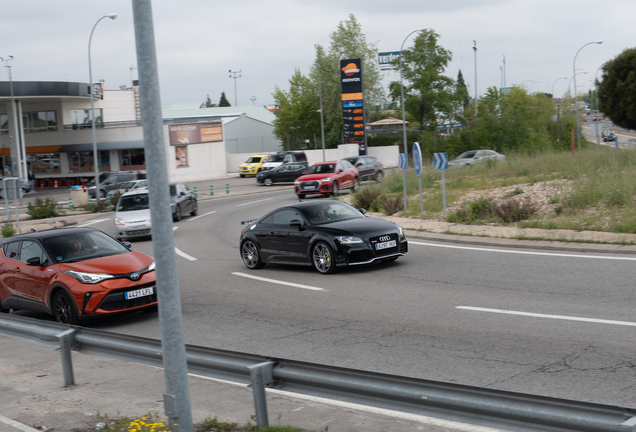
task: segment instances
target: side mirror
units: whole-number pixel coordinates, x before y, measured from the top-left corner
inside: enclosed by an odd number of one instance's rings
[[[363,214],[363,215],[366,214],[367,211],[365,210],[367,209],[361,208],[360,207],[359,212]]]
[[[298,227],[302,226],[302,221],[298,219],[293,219],[295,220],[291,220],[289,224],[291,226],[298,226]]]
[[[336,173],[340,173],[343,172],[343,169],[341,168],[337,170]]]
[[[364,165],[361,163],[363,162],[359,162],[357,163],[356,163],[355,167],[356,165],[356,167]]]
[[[33,258],[29,258],[26,262],[27,265],[32,266],[38,266],[38,267],[42,265],[40,258],[41,257],[31,257]]]
[[[128,249],[132,250],[132,243],[127,241],[121,241],[122,244]]]

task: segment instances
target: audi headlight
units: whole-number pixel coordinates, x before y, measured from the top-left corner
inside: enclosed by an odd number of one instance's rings
[[[342,244],[350,244],[363,243],[363,242],[360,238],[353,236],[337,236],[334,238]]]
[[[64,273],[71,275],[81,283],[88,284],[95,284],[107,279],[114,278],[114,276],[109,274],[88,273],[72,270],[68,270]]]
[[[323,182],[330,182],[331,180],[329,177],[328,178],[324,178],[319,181]]]

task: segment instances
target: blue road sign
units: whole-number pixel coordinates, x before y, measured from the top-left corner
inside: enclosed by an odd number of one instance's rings
[[[445,153],[434,153],[434,168],[437,169],[442,169],[444,170],[448,168],[448,157],[447,153],[443,152]]]
[[[421,171],[422,167],[422,155],[419,143],[415,142],[413,145],[413,162],[415,170],[417,175],[420,176]]]
[[[400,153],[399,156],[399,168],[406,169],[407,167],[407,159],[406,154],[402,153]]]

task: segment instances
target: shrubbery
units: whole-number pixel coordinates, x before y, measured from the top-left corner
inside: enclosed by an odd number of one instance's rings
[[[37,198],[35,203],[28,203],[28,212],[33,219],[39,219],[58,216],[57,207],[57,203],[52,200],[53,199],[48,198],[44,200]]]

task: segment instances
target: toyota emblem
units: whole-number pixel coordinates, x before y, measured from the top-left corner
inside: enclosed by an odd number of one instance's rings
[[[130,275],[130,279],[134,281],[138,280],[140,278],[140,274],[136,272],[135,272]]]

